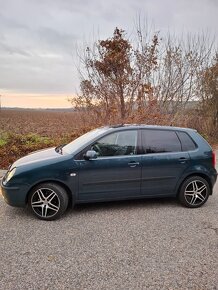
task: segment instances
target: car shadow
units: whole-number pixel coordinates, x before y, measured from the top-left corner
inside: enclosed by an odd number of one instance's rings
[[[77,214],[85,212],[116,210],[125,210],[134,209],[145,208],[143,209],[149,208],[170,207],[175,207],[179,206],[177,201],[176,198],[168,197],[164,197],[166,198],[150,198],[144,199],[128,200],[116,201],[100,202],[90,203],[76,204],[73,209],[73,213]],[[70,207],[67,211],[67,215],[72,213],[72,209]]]

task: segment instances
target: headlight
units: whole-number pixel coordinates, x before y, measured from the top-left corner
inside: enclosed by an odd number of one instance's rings
[[[11,180],[11,179],[14,175],[16,171],[16,167],[15,166],[12,170],[7,173],[5,178],[4,181],[5,184]]]

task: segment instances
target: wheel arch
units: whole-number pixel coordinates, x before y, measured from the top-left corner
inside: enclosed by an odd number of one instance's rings
[[[68,205],[69,207],[73,207],[74,205],[74,200],[72,192],[68,186],[64,183],[58,180],[55,180],[50,179],[46,180],[40,181],[35,184],[30,187],[32,188],[29,188],[26,198],[26,204],[28,204],[28,200],[31,193],[35,187],[41,185],[39,184],[50,183],[56,184],[62,187],[66,190],[69,200],[69,204]]]
[[[212,190],[213,188],[212,183],[208,175],[205,174],[200,172],[194,172],[196,173],[192,173],[188,175],[181,180],[177,189],[177,191],[176,195],[178,196],[181,188],[184,182],[189,178],[193,176],[198,176],[204,178],[208,183],[210,188],[210,192],[209,195],[212,195]]]

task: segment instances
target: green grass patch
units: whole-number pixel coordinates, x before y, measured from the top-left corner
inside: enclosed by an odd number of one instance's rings
[[[0,147],[1,147],[7,144],[7,140],[1,139],[0,140]]]
[[[0,147],[2,147],[6,145],[8,141],[8,134],[6,133],[0,133]]]
[[[57,137],[44,136],[34,133],[30,133],[25,135],[8,132],[0,132],[0,168],[6,168],[16,160],[34,151],[51,147],[55,147],[59,145],[69,143],[74,138],[70,135],[56,136]]]
[[[38,134],[31,133],[29,134],[28,134],[24,136],[22,136],[21,141],[21,143],[28,146],[28,145],[30,146],[38,144],[42,144],[49,145],[54,143],[54,140],[52,138],[38,135]]]

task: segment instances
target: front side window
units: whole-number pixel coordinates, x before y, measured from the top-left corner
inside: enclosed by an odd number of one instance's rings
[[[101,128],[100,128],[90,131],[87,133],[74,140],[68,144],[63,147],[63,153],[72,154],[75,152],[87,143],[92,141],[91,140],[94,138],[108,130],[108,128],[107,127]]]
[[[181,144],[175,132],[174,131],[160,130],[143,130],[142,136],[143,152],[143,153],[148,154],[154,153],[175,152],[180,152],[181,150]]]
[[[99,157],[112,156],[130,155],[134,155],[136,154],[137,142],[137,130],[128,130],[126,131],[116,132],[108,135],[100,139],[92,145],[92,149],[96,151]]]

